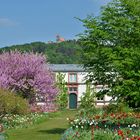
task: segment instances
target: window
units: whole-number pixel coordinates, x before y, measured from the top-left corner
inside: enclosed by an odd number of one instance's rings
[[[71,73],[69,76],[69,82],[76,83],[77,81],[77,74],[75,73]]]
[[[77,87],[69,87],[69,91],[71,92],[72,91],[77,91]]]
[[[104,97],[97,97],[97,100],[104,100]]]

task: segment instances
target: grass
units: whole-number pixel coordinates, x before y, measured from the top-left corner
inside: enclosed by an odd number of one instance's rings
[[[68,127],[68,123],[66,119],[68,117],[74,117],[77,111],[73,110],[67,110],[55,114],[55,113],[51,115],[50,116],[47,120],[39,124],[32,126],[28,128],[12,130],[8,130],[7,133],[9,135],[9,139],[7,140],[60,140],[61,136],[63,133]]]

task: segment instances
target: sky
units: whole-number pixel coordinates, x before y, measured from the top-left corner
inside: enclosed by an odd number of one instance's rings
[[[66,39],[67,40],[74,39],[78,38],[75,36],[79,34],[79,33],[83,33],[84,29],[84,28],[81,22],[74,17],[77,17],[83,19],[92,14],[95,15],[99,15],[100,11],[100,7],[107,4],[107,3],[111,1],[112,0],[0,0],[0,47],[10,46],[13,45],[22,44],[39,41],[46,42],[51,41],[55,41],[56,37],[57,33],[58,34]]]

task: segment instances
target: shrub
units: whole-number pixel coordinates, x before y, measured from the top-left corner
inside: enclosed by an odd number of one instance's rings
[[[90,85],[88,82],[86,85],[86,91],[81,98],[80,105],[80,112],[79,110],[80,115],[86,116],[95,114],[97,110],[95,107],[95,95],[92,91],[90,87]]]
[[[16,103],[15,105],[14,112],[12,113],[22,115],[29,113],[30,109],[29,110],[29,105],[26,99],[23,99],[22,97],[15,95],[15,99]]]
[[[68,89],[66,85],[65,78],[65,74],[58,73],[57,78],[57,86],[59,90],[59,92],[56,98],[56,101],[59,109],[62,110],[67,108],[68,104],[68,92],[67,94]]]
[[[0,116],[1,118],[5,116],[7,114],[25,114],[29,112],[29,106],[27,101],[21,97],[16,95],[16,94],[7,90],[2,90],[1,88],[0,93]]]
[[[62,93],[64,92],[60,93],[59,93],[56,100],[57,100],[58,108],[61,110],[63,110],[67,108],[68,104],[68,93]]]
[[[138,108],[134,108],[133,111],[139,113],[140,113],[140,107]]]
[[[115,104],[111,103],[113,104],[109,104],[109,105],[104,107],[103,109],[105,113],[111,113],[124,112],[131,112],[132,111],[127,105],[123,103],[119,103]]]

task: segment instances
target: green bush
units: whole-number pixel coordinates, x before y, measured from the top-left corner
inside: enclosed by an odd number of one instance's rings
[[[86,86],[86,91],[81,98],[80,105],[79,115],[87,116],[95,114],[97,110],[95,107],[95,95],[90,87],[90,83],[87,83]]]
[[[56,99],[57,104],[59,109],[62,110],[66,109],[68,105],[68,92],[67,94],[68,89],[66,85],[65,78],[65,74],[58,73],[57,76],[57,86],[59,90],[59,92]]]
[[[133,108],[133,111],[139,113],[140,113],[140,107],[138,108]]]
[[[62,93],[64,92],[60,93],[59,93],[57,97],[57,104],[59,109],[62,110],[66,109],[68,105],[68,93]]]
[[[29,106],[27,101],[21,97],[12,92],[8,91],[9,90],[4,90],[0,89],[0,117],[4,117],[7,114],[17,114],[21,115],[26,114],[29,112]]]
[[[132,111],[126,104],[122,103],[120,103],[112,104],[114,103],[110,104],[109,105],[104,107],[103,109],[105,113],[111,113],[124,112],[131,112]]]
[[[28,113],[29,113],[30,109],[29,111],[29,105],[26,99],[23,99],[23,98],[16,95],[15,98],[16,103],[15,106],[13,114],[14,113],[15,114],[24,115]]]

